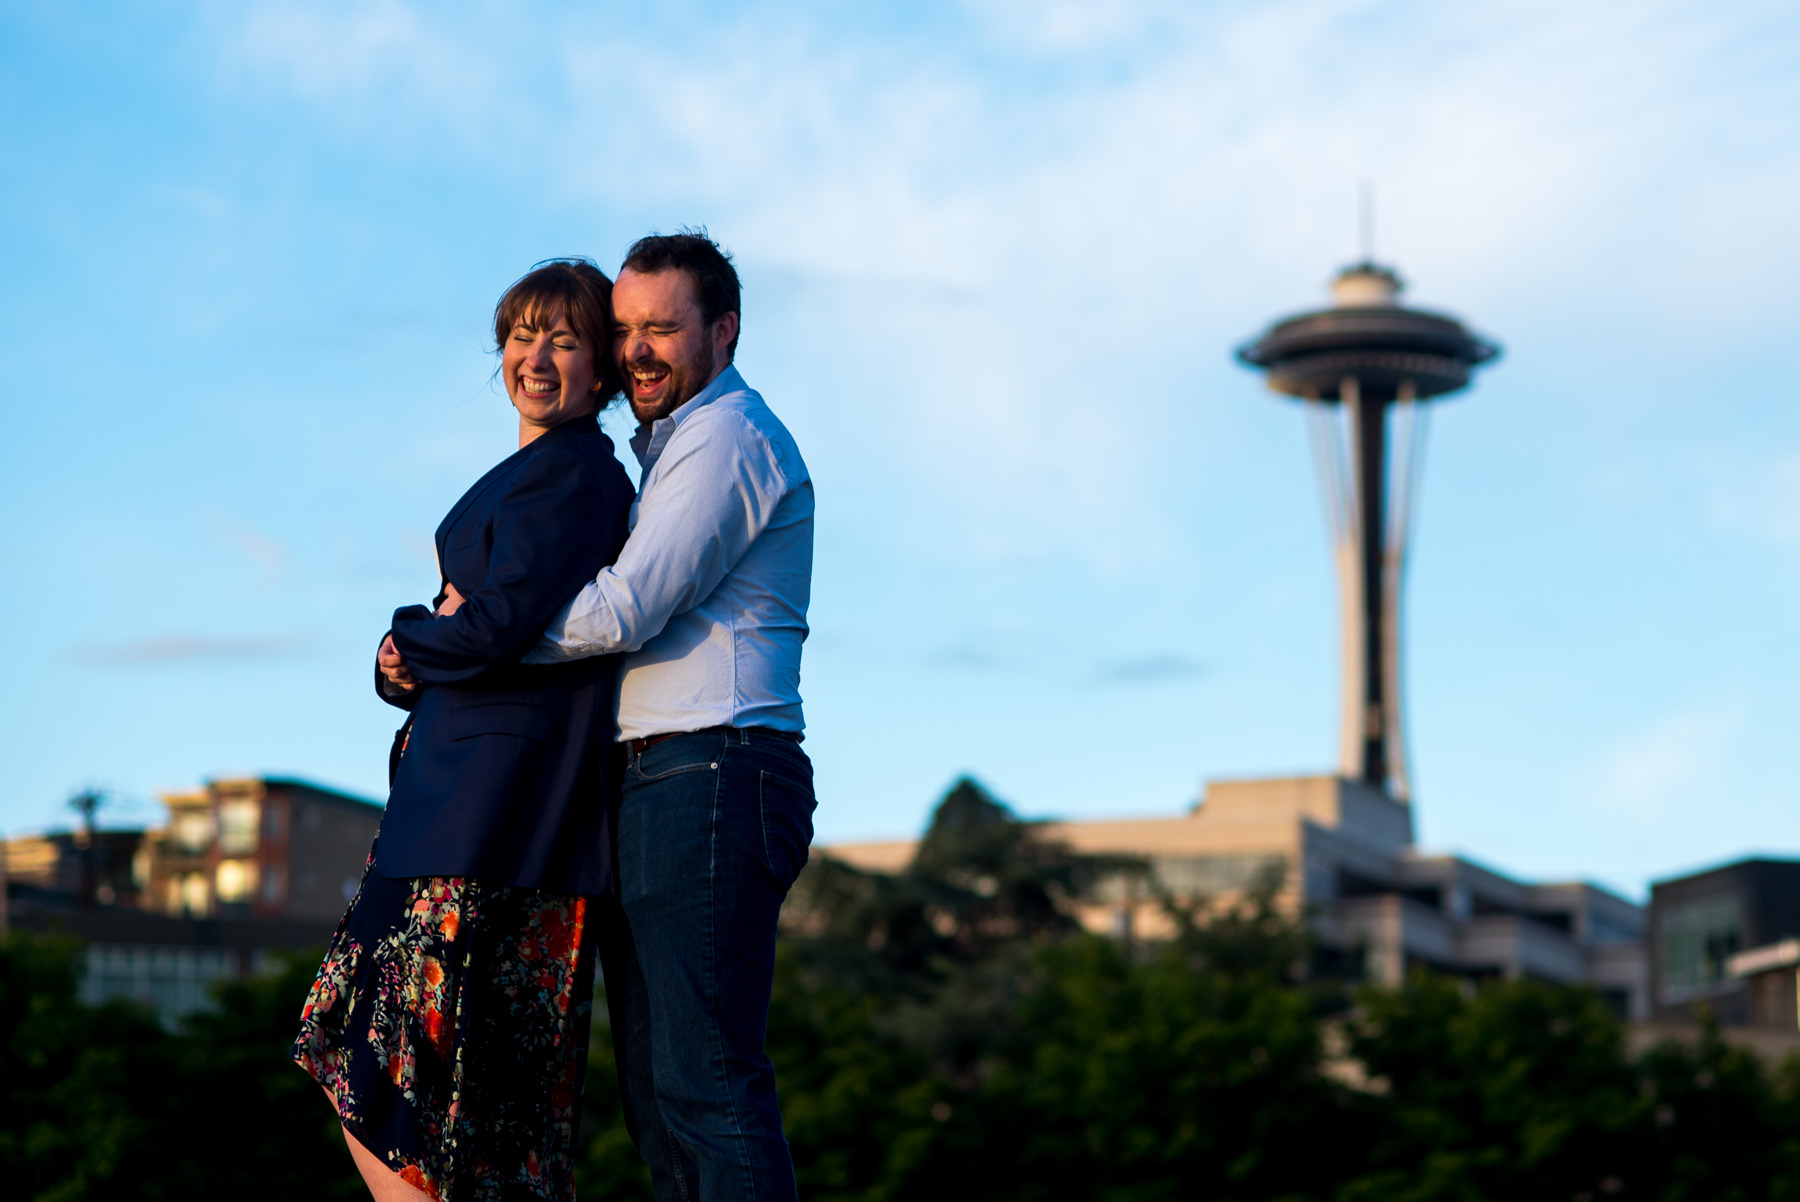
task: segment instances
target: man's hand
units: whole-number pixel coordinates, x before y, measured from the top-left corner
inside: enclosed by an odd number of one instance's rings
[[[402,690],[410,691],[420,686],[407,668],[401,655],[397,649],[390,634],[384,640],[379,649],[377,662],[378,668],[386,680]]]
[[[436,616],[445,617],[452,615],[461,607],[465,600],[453,584],[445,581],[445,597],[436,610]]]

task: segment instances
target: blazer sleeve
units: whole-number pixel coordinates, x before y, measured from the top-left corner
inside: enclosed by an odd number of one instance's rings
[[[495,666],[513,662],[536,641],[547,622],[617,550],[614,514],[618,499],[608,496],[604,471],[578,452],[553,448],[529,458],[494,507],[487,577],[467,593],[463,605],[450,617],[434,617],[417,605],[396,611],[392,628],[393,640],[415,678],[428,686],[468,683]]]

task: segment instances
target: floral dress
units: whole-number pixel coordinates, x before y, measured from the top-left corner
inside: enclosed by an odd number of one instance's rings
[[[405,1180],[436,1200],[573,1199],[573,1147],[592,1005],[593,954],[588,899],[461,878],[388,879],[374,870],[372,852],[358,893],[339,926],[304,1007],[293,1056],[332,1096],[345,1128]]]

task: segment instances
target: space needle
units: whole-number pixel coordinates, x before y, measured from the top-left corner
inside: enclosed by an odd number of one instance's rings
[[[1285,318],[1236,351],[1238,360],[1265,373],[1270,389],[1300,400],[1306,411],[1339,577],[1343,661],[1340,775],[1376,786],[1398,801],[1410,801],[1401,694],[1401,594],[1427,424],[1427,402],[1456,393],[1469,384],[1473,370],[1496,359],[1500,348],[1446,315],[1404,307],[1398,300],[1404,284],[1394,271],[1367,258],[1341,271],[1331,287],[1332,307]]]

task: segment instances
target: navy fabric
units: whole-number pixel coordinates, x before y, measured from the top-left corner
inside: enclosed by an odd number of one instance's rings
[[[811,761],[793,740],[755,727],[676,734],[644,750],[626,764],[620,810],[620,897],[626,921],[600,924],[600,952],[627,1126],[649,1166],[658,1202],[793,1202],[796,1186],[776,1095],[774,1074],[764,1048],[780,906],[808,858],[814,805]]]
[[[435,533],[443,575],[467,600],[453,616],[437,618],[423,605],[397,610],[390,634],[422,690],[389,698],[377,671],[377,690],[387,701],[413,711],[410,731],[395,770],[377,849],[376,870],[389,878],[472,876],[492,884],[596,896],[613,890],[612,817],[616,804],[614,697],[618,657],[611,655],[545,667],[517,662],[568,599],[616,558],[628,535],[627,517],[634,490],[595,418],[588,416],[549,430],[489,471],[458,501]]]

